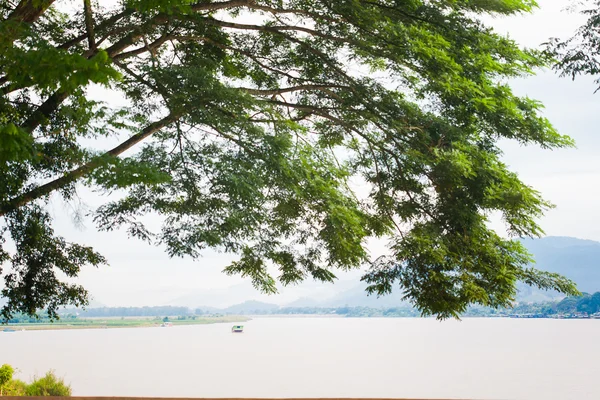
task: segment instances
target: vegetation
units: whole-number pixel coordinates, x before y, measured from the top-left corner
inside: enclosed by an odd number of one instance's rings
[[[4,387],[2,396],[27,396],[27,392],[28,384],[23,381],[16,379],[11,379]]]
[[[7,383],[11,381],[14,373],[14,369],[9,365],[5,364],[0,367],[0,395],[2,395],[4,388]]]
[[[499,140],[508,139],[549,149],[573,145],[571,139],[560,135],[540,113],[541,103],[514,95],[504,81],[529,74],[552,61],[542,52],[523,49],[481,23],[481,15],[501,16],[532,11],[534,0],[457,1],[327,0],[123,0],[109,7],[87,1],[60,8],[54,0],[5,2],[0,11],[0,240],[14,243],[0,249],[0,264],[6,269],[2,315],[9,319],[16,311],[32,315],[44,307],[53,319],[60,305],[81,305],[87,302],[87,290],[59,276],[75,277],[84,265],[100,266],[108,261],[92,249],[55,235],[46,205],[50,199],[74,200],[80,185],[115,195],[91,213],[99,230],[126,229],[130,236],[163,246],[169,255],[197,257],[207,247],[240,255],[224,272],[248,277],[259,290],[273,294],[277,280],[286,286],[309,278],[332,282],[335,270],[371,266],[365,277],[370,293],[386,294],[396,285],[420,312],[442,318],[459,315],[471,304],[500,307],[512,304],[517,281],[570,294],[577,293],[572,282],[556,274],[535,270],[522,244],[502,237],[488,227],[487,215],[501,213],[511,236],[541,236],[536,220],[551,205],[500,162]],[[392,256],[370,258],[364,244],[369,236],[388,237]],[[163,216],[162,229],[150,231],[141,218],[147,214]],[[93,94],[100,85],[122,101],[109,104]],[[368,192],[352,190],[350,182],[361,182]],[[107,138],[119,144],[106,149]]]
[[[0,366],[0,396],[71,396],[71,389],[69,385],[65,384],[63,379],[56,376],[54,372],[50,371],[43,377],[34,379],[33,383],[29,384],[19,380],[13,379],[14,368],[7,364]]]
[[[573,80],[579,75],[585,75],[596,76],[600,75],[600,33],[598,30],[598,22],[600,18],[600,0],[586,0],[577,4],[581,13],[587,17],[587,21],[582,25],[572,37],[567,40],[553,39],[548,43],[548,49],[559,59],[554,68],[560,72],[562,76],[570,76]],[[598,86],[597,91],[600,89],[600,77],[595,81]]]
[[[557,312],[568,313],[581,312],[579,313],[594,314],[600,312],[600,292],[597,292],[591,295],[585,293],[581,296],[573,297],[568,297],[564,299],[560,302],[552,309]]]
[[[513,307],[504,309],[495,309],[476,307],[470,309],[464,314],[467,316],[486,316],[527,315],[541,317],[550,317],[562,315],[585,315],[589,316],[595,314],[600,313],[600,291],[591,295],[584,293],[579,296],[573,296],[567,297],[559,301],[550,301],[535,303],[524,303],[518,304]]]
[[[191,313],[187,307],[161,306],[156,306],[152,307],[106,307],[92,308],[84,310],[77,310],[78,314],[82,317],[109,317],[122,316],[126,317],[151,316],[162,316],[160,315],[173,316],[186,315]]]
[[[159,326],[164,322],[170,322],[174,325],[196,325],[248,321],[249,319],[245,317],[232,315],[223,315],[205,316],[199,317],[194,315],[180,316],[175,318],[163,317],[146,318],[142,317],[131,317],[127,318],[123,317],[80,318],[73,315],[69,316],[64,316],[58,321],[53,320],[48,317],[32,318],[25,315],[20,315],[9,320],[9,324],[12,326],[29,330],[64,329],[93,329],[154,327]]]
[[[267,304],[269,307],[241,310],[237,310],[235,315],[226,309],[208,312],[201,309],[192,310],[184,307],[106,307],[86,310],[84,317],[71,313],[61,315],[60,321],[52,321],[48,316],[36,318],[25,315],[14,316],[9,322],[11,325],[31,329],[72,329],[146,327],[158,326],[163,322],[170,322],[174,325],[185,325],[249,321],[244,315],[309,315],[350,317],[354,318],[369,317],[419,317],[421,312],[408,304],[401,306],[343,306],[283,307]],[[486,317],[518,315],[516,316],[533,315],[540,317],[550,317],[559,315],[576,314],[592,315],[600,312],[600,292],[592,294],[583,293],[579,296],[573,296],[554,301],[522,302],[506,308],[494,308],[477,306],[468,308],[462,315],[466,317]],[[169,313],[164,317],[160,316],[164,310],[179,310],[181,314]]]
[[[63,379],[57,377],[53,371],[50,371],[43,377],[35,379],[32,383],[27,386],[26,391],[26,396],[71,396],[71,387],[65,384]]]
[[[469,317],[516,316],[534,315],[538,317],[549,317],[568,314],[576,314],[591,315],[600,312],[600,291],[592,295],[584,293],[580,296],[567,297],[559,301],[549,301],[534,303],[520,303],[508,308],[471,307],[464,312],[462,316]],[[367,307],[363,306],[353,307],[285,307],[269,310],[264,310],[253,314],[288,315],[321,315],[351,317],[420,317],[420,312],[411,306],[397,307]]]

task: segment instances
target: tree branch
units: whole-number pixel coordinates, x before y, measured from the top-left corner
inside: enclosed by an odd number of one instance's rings
[[[337,42],[348,44],[355,42],[347,38],[343,38],[323,33],[313,29],[292,25],[279,25],[267,26],[235,23],[219,20],[212,18],[207,18],[206,22],[213,25],[234,29],[243,30],[250,30],[277,33],[284,31],[290,31],[303,32],[313,36]]]
[[[118,61],[130,57],[145,53],[146,52],[152,51],[156,49],[169,40],[173,38],[167,34],[164,34],[157,39],[153,42],[149,44],[130,51],[118,54],[113,57],[113,60]]]
[[[252,1],[246,0],[236,0],[232,1],[204,4],[196,4],[191,8],[195,11],[212,11],[227,8],[246,6],[253,3]],[[111,27],[123,18],[133,14],[135,10],[128,8],[123,11],[110,17],[98,24],[95,30],[97,32],[103,32],[106,28]],[[56,47],[58,48],[67,49],[79,43],[87,38],[87,34],[82,34]],[[106,40],[108,37],[103,37],[97,44]],[[159,15],[156,17],[164,18],[166,15]],[[116,31],[121,33],[121,30]],[[114,30],[109,32],[113,33]]]
[[[239,88],[239,89],[247,92],[248,94],[262,96],[269,96],[305,90],[305,91],[312,90],[318,90],[323,91],[329,94],[333,93],[329,90],[334,88],[343,89],[351,89],[347,86],[339,85],[316,85],[309,84],[305,85],[301,85],[290,87],[275,89],[261,89],[243,88]]]
[[[55,0],[22,0],[8,17],[7,20],[18,22],[30,23],[34,22],[53,4]]]
[[[255,4],[253,4],[246,7],[253,10],[258,10],[270,13],[275,15],[284,14],[304,15],[312,18],[315,20],[319,19],[339,24],[340,20],[326,16],[327,15],[316,13],[301,9],[291,9],[275,8],[267,6]]]
[[[62,88],[60,88],[45,101],[25,122],[22,126],[22,128],[31,133],[45,121],[43,120],[50,116],[71,93]],[[122,51],[131,45],[143,35],[141,31],[137,31],[129,34],[106,49],[109,57],[113,58]],[[93,51],[89,51],[84,55],[89,58],[93,57],[97,52],[97,49]],[[153,20],[150,25],[158,25],[157,20]]]
[[[95,32],[104,32],[105,28],[112,27],[123,18],[132,14],[135,11],[132,9],[125,9],[124,11],[114,15],[96,25]],[[62,49],[68,49],[86,39],[87,34],[82,34],[56,47]],[[98,45],[106,39],[106,36],[99,41],[96,45]],[[114,29],[110,31],[111,33]]]
[[[255,5],[255,0],[232,0],[228,1],[221,2],[199,3],[191,6],[193,11],[213,11],[230,8],[249,6]]]
[[[96,46],[94,34],[94,27],[92,11],[91,0],[83,0],[84,6],[85,22],[88,40],[88,46],[90,50],[96,50]]]
[[[29,117],[22,126],[23,129],[28,132],[31,133],[44,122],[44,120],[50,116],[69,95],[69,92],[60,89],[46,99],[38,109],[32,114]]]
[[[23,206],[35,200],[48,195],[54,191],[63,187],[75,181],[102,165],[103,161],[106,157],[114,157],[119,155],[145,139],[151,135],[179,119],[180,115],[174,114],[171,114],[158,121],[153,122],[140,132],[132,136],[117,146],[100,156],[52,181],[37,187],[10,200],[0,206],[0,217]]]

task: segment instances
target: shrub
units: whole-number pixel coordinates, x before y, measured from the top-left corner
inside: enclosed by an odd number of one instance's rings
[[[13,367],[7,364],[3,364],[0,368],[0,396],[1,394],[2,396],[5,385],[7,385],[12,379],[13,373],[14,375],[14,371]]]
[[[4,396],[27,396],[27,384],[23,381],[17,379],[13,379],[7,383],[3,386],[2,391]]]
[[[49,371],[44,377],[36,379],[26,388],[26,396],[71,396],[71,389],[69,385],[65,384],[63,379],[57,377],[53,371]]]

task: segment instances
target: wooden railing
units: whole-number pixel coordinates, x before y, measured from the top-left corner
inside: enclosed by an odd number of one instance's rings
[[[99,397],[77,396],[72,397],[51,397],[52,399],[61,400],[460,400],[458,399],[420,398],[418,399],[396,398],[330,398],[332,397],[324,398],[244,398],[195,398],[173,397]],[[27,399],[40,400],[40,397],[28,397],[30,396],[21,397],[3,396],[5,397],[0,397],[0,399],[17,400]]]

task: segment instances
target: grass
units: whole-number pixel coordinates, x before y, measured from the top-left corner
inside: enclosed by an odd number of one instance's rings
[[[162,319],[143,317],[131,318],[112,317],[110,318],[95,318],[59,320],[52,323],[23,323],[9,324],[4,326],[18,330],[22,329],[29,330],[49,330],[72,329],[92,329],[125,328],[158,327],[163,323]],[[221,323],[235,323],[248,321],[249,318],[241,316],[220,316],[216,317],[196,317],[196,319],[177,320],[176,317],[168,319],[174,326],[183,325],[199,325]]]

